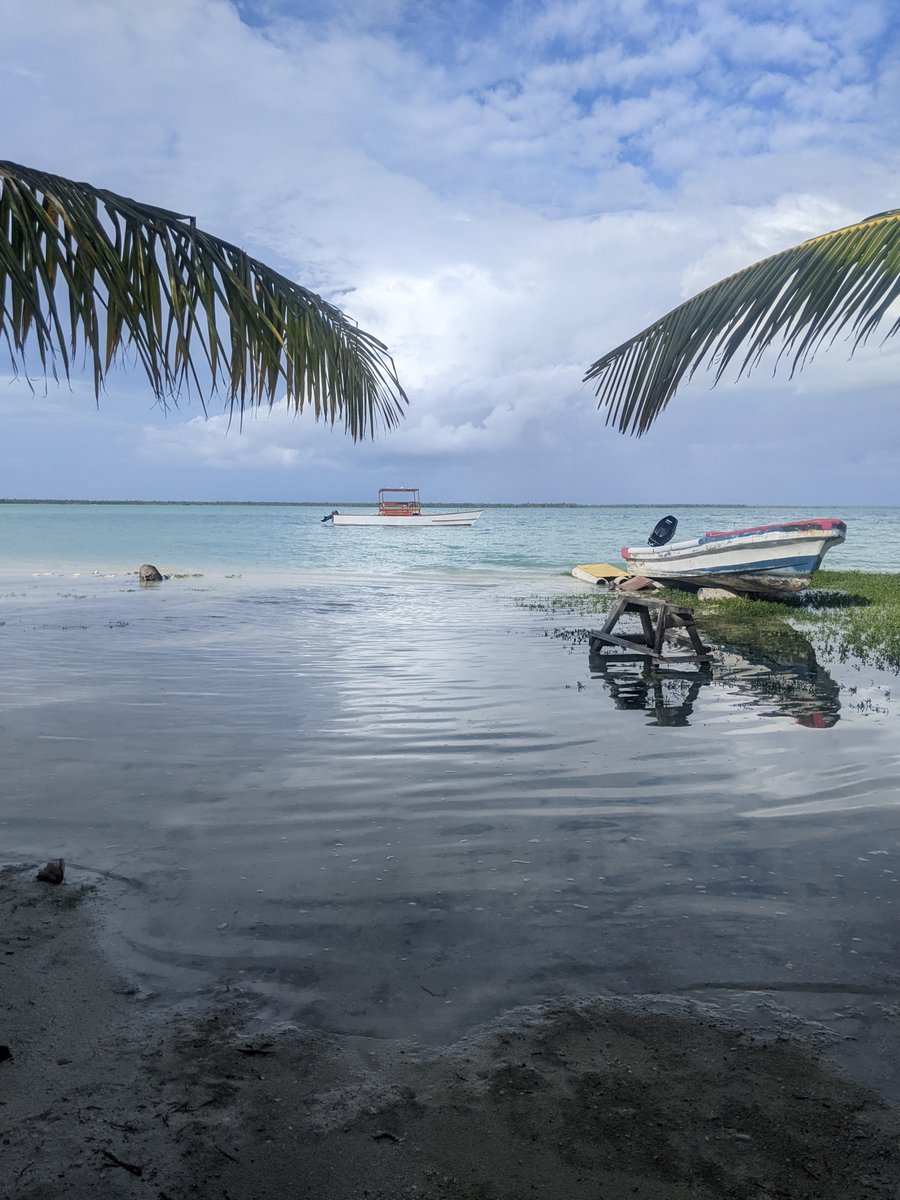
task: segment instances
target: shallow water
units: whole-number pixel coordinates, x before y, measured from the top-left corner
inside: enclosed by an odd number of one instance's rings
[[[829,551],[825,565],[834,569],[893,570],[900,561],[900,510],[892,508],[699,507],[488,507],[473,528],[407,530],[331,526],[320,519],[336,505],[75,504],[0,504],[0,563],[38,572],[133,572],[143,561],[157,564],[163,572],[224,571],[329,571],[396,576],[424,571],[469,572],[569,571],[574,564],[607,561],[621,564],[621,546],[641,544],[666,510],[679,518],[677,538],[690,538],[712,529],[739,528],[804,517],[842,517],[848,524],[847,542]],[[363,506],[340,506],[342,511],[364,511]]]
[[[346,562],[249,562],[265,510],[248,510],[242,570],[223,570],[206,544],[189,543],[195,519],[222,538],[219,509],[190,514],[179,532],[185,576],[145,589],[121,572],[122,546],[146,538],[145,513],[123,509],[112,524],[120,541],[104,560],[70,527],[68,568],[50,576],[26,572],[19,553],[5,571],[0,610],[5,685],[0,710],[0,831],[8,858],[67,857],[71,879],[107,877],[109,936],[145,988],[167,1002],[222,994],[255,996],[268,1016],[363,1032],[443,1039],[515,1005],[568,994],[759,992],[847,997],[900,992],[896,908],[900,762],[893,674],[817,662],[815,647],[800,633],[783,646],[721,645],[709,677],[659,680],[609,678],[577,637],[586,620],[516,604],[514,598],[588,589],[563,573],[578,555],[537,571],[510,531],[486,535],[518,556],[517,567],[499,570],[452,529],[449,545],[372,540],[370,531],[304,529],[302,546],[341,545]],[[553,515],[560,543],[577,542],[565,511]],[[268,546],[284,544],[284,511],[275,511]]]

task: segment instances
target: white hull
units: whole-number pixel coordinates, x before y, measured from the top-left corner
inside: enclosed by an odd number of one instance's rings
[[[622,550],[629,573],[661,581],[682,582],[694,585],[719,585],[741,591],[768,593],[799,591],[806,587],[828,549],[844,541],[846,529],[842,521],[812,521],[709,534],[700,538],[653,547],[629,547]]]
[[[484,510],[475,510],[446,513],[424,513],[417,515],[343,514],[335,513],[331,518],[334,525],[347,526],[419,527],[441,527],[472,526]]]

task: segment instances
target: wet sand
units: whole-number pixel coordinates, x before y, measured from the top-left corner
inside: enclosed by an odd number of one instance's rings
[[[36,863],[0,871],[0,1042],[13,1053],[0,1064],[0,1197],[10,1200],[219,1197],[236,1200],[289,1196],[327,1200],[510,1200],[514,1198],[700,1200],[873,1200],[900,1196],[900,1111],[837,1065],[843,1035],[779,1010],[752,1024],[717,1004],[674,999],[586,1000],[516,1010],[438,1050],[405,1040],[331,1034],[298,1026],[260,1033],[248,1002],[218,1004],[201,1015],[162,1014],[102,953],[92,917],[100,887],[70,877],[59,888],[34,881]],[[896,1056],[896,1039],[879,1047],[883,1055]]]

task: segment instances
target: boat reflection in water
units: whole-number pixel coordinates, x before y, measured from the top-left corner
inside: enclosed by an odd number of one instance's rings
[[[712,654],[711,663],[679,664],[678,668],[654,665],[648,658],[636,663],[607,652],[591,653],[589,663],[592,677],[603,681],[618,708],[645,712],[652,726],[688,726],[701,689],[714,684],[742,701],[743,707],[755,709],[763,716],[784,716],[809,729],[832,728],[840,718],[840,687],[818,663],[811,642],[795,628],[785,625],[774,629],[712,632],[704,628],[702,635]]]

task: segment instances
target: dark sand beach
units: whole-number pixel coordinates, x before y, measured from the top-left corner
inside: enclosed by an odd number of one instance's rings
[[[0,1063],[0,1194],[7,1200],[95,1197],[177,1199],[194,1196],[246,1200],[286,1196],[336,1200],[511,1200],[518,1197],[749,1200],[873,1200],[900,1196],[900,1112],[838,1064],[843,1041],[840,1023],[801,1022],[771,1008],[750,1027],[720,1006],[674,999],[586,1000],[515,1010],[449,1046],[425,1049],[411,1040],[338,1035],[301,1028],[255,1034],[250,1009],[224,1002],[202,1015],[161,1017],[101,953],[90,913],[98,892],[72,872],[58,888],[35,881],[35,864],[0,872],[0,1041],[13,1055]]]

